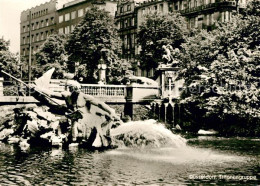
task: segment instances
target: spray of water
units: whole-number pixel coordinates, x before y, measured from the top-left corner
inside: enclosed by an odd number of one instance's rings
[[[171,131],[165,128],[163,124],[158,123],[154,120],[147,120],[143,121],[132,121],[124,124],[115,129],[111,130],[111,137],[112,135],[114,145],[121,147],[168,147],[181,148],[186,147],[186,140],[180,136],[172,133]]]

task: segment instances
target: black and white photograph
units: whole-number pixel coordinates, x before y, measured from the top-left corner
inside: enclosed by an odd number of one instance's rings
[[[109,185],[126,185],[156,186],[173,185],[238,185],[255,186],[260,185],[260,0],[0,0],[0,186],[19,185]]]

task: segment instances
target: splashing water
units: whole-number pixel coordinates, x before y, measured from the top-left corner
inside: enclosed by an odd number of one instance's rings
[[[163,124],[158,123],[154,120],[150,119],[152,120],[138,121],[133,121],[126,123],[122,124],[122,125],[115,129],[111,130],[111,135],[113,139],[113,143],[118,146],[121,147],[126,147],[124,146],[131,147],[176,147],[174,148],[186,147],[186,140],[180,136],[172,133],[171,131],[165,128]]]

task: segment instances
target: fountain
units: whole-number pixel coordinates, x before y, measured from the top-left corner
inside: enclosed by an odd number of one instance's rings
[[[111,134],[113,143],[118,146],[121,147],[159,147],[167,147],[182,148],[186,146],[186,140],[180,136],[173,134],[170,130],[166,129],[164,125],[156,122],[155,120],[151,119],[150,120],[140,121],[131,121],[123,124],[114,129],[111,130]]]

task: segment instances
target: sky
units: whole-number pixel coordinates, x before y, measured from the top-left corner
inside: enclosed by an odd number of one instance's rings
[[[10,51],[15,53],[19,52],[20,44],[20,15],[22,11],[49,1],[50,0],[0,0],[0,38],[4,37],[5,40],[10,40]]]

